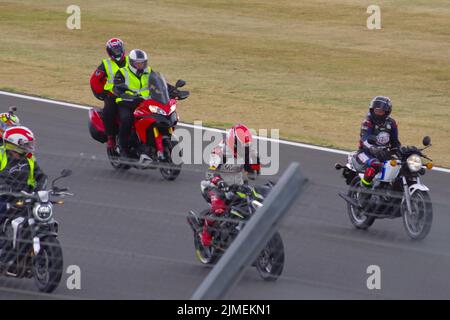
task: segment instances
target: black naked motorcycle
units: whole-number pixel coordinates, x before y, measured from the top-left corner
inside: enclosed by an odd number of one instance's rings
[[[248,185],[236,186],[231,187],[229,191],[232,195],[228,208],[230,209],[216,222],[216,230],[213,235],[214,240],[211,246],[207,247],[203,246],[200,240],[199,235],[204,224],[205,215],[210,211],[205,210],[198,214],[192,211],[188,213],[187,220],[194,233],[194,243],[196,256],[201,263],[206,264],[215,264],[220,258],[255,212],[257,208],[262,207],[264,199],[273,187],[273,183],[269,183],[263,186],[253,187]],[[280,233],[276,232],[267,245],[261,252],[252,266],[256,267],[261,277],[267,281],[276,281],[282,272],[284,267],[284,246]]]
[[[335,168],[342,171],[343,176],[349,186],[348,192],[338,194],[347,202],[348,214],[351,222],[357,229],[367,229],[378,219],[386,218],[391,219],[402,217],[405,229],[410,238],[417,240],[425,238],[428,234],[431,228],[433,216],[432,204],[429,193],[429,188],[421,182],[420,176],[424,175],[427,169],[432,169],[432,160],[422,152],[431,145],[431,140],[428,136],[423,139],[424,148],[420,149],[414,146],[408,146],[387,150],[387,158],[383,162],[382,170],[375,176],[371,188],[362,187],[360,182],[364,175],[364,167],[356,161],[356,152],[349,154],[347,165],[336,164]],[[423,163],[422,158],[430,160],[425,166]]]
[[[24,191],[18,193],[12,192],[0,192],[0,196],[9,198],[7,209],[7,218],[1,225],[0,235],[2,268],[0,275],[17,278],[33,278],[38,289],[43,292],[50,293],[56,289],[60,282],[63,271],[63,255],[61,246],[58,240],[58,223],[53,216],[54,205],[61,205],[65,202],[54,198],[74,195],[68,192],[68,189],[55,186],[55,182],[60,179],[71,175],[71,170],[64,169],[59,177],[53,180],[51,189],[28,193]]]

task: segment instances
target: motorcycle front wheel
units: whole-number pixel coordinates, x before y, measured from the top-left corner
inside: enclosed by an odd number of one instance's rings
[[[164,179],[171,181],[175,180],[179,175],[181,172],[181,164],[174,164],[172,160],[172,151],[174,147],[178,144],[178,141],[167,140],[168,145],[166,149],[166,156],[168,160],[167,162],[163,162],[159,165],[161,165],[160,172]],[[180,159],[182,155],[182,151],[180,149],[179,153]]]
[[[409,237],[415,240],[419,240],[423,239],[427,236],[430,231],[432,223],[433,218],[433,214],[432,205],[430,197],[428,193],[423,191],[418,190],[411,195],[411,206],[412,212],[410,215],[405,202],[403,202],[402,207],[403,214],[402,212],[404,226]]]
[[[197,258],[202,264],[211,265],[216,263],[220,257],[220,254],[218,254],[215,247],[213,246],[206,247],[202,245],[200,239],[198,235],[194,234],[194,239],[195,253]]]
[[[48,237],[41,240],[41,248],[38,254],[32,258],[34,280],[36,285],[41,292],[51,293],[56,289],[60,282],[63,270],[63,253],[59,241],[54,237]]]
[[[276,281],[283,271],[285,258],[283,241],[279,232],[276,232],[267,245],[262,251],[256,260],[254,264],[260,275],[263,280],[267,281]]]

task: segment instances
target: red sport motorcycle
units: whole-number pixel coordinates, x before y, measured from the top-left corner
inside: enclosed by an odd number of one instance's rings
[[[166,80],[160,73],[152,72],[149,78],[150,97],[144,99],[134,111],[134,122],[130,139],[129,144],[131,152],[137,155],[136,161],[124,161],[120,159],[120,150],[118,146],[115,150],[108,150],[108,157],[111,164],[116,170],[127,170],[133,167],[139,169],[159,169],[163,177],[168,180],[175,180],[181,172],[181,163],[174,163],[172,160],[172,151],[178,143],[174,130],[179,118],[176,111],[177,107],[177,100],[181,100],[186,99],[189,95],[189,91],[183,91],[177,90],[185,85],[185,81],[181,80],[177,80],[174,90],[171,90],[170,95]],[[89,110],[89,130],[92,138],[102,143],[106,142],[107,138],[103,121],[101,109],[93,108]],[[116,128],[121,125],[118,117],[116,120]],[[180,160],[182,155],[180,149],[179,154]]]

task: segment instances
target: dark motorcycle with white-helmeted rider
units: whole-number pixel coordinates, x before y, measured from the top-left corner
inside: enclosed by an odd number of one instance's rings
[[[71,170],[64,169],[59,177],[53,180],[50,190],[42,190],[35,192],[15,192],[1,191],[0,196],[9,198],[7,206],[7,217],[3,222],[0,229],[1,253],[3,266],[1,272],[2,276],[17,278],[33,278],[38,289],[43,292],[49,293],[54,291],[60,283],[63,271],[63,254],[61,246],[58,240],[58,233],[59,225],[54,216],[54,205],[61,205],[65,202],[59,198],[73,194],[68,192],[67,188],[56,187],[55,182],[60,179],[71,175]]]

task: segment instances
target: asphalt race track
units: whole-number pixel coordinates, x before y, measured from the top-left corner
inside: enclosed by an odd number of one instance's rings
[[[203,166],[187,166],[175,182],[164,181],[157,170],[116,172],[106,160],[105,147],[92,140],[87,129],[88,113],[83,110],[0,95],[1,110],[6,110],[11,105],[16,105],[22,123],[32,128],[37,138],[38,161],[48,175],[54,177],[64,168],[71,168],[75,173],[60,184],[70,187],[76,196],[66,200],[66,204],[55,208],[55,217],[60,221],[60,240],[63,247],[65,268],[72,264],[81,267],[81,290],[70,290],[65,286],[69,274],[64,274],[60,286],[52,296],[40,294],[31,280],[23,280],[0,278],[0,299],[78,298],[95,299],[188,299],[210,270],[199,263],[194,256],[192,233],[184,218],[189,209],[201,210],[206,206],[199,191],[199,182],[203,176]],[[336,193],[347,190],[345,184],[333,166],[336,161],[345,162],[346,156],[285,145],[280,145],[281,171],[292,161],[300,162],[303,172],[311,180],[308,189],[297,201],[282,224],[281,231],[286,251],[286,265],[282,276],[276,283],[264,283],[254,268],[248,269],[239,283],[228,295],[231,299],[450,299],[450,202],[449,173],[428,172],[423,181],[430,187],[434,210],[434,220],[430,235],[422,242],[411,241],[406,234],[401,219],[376,221],[369,231],[360,231],[353,228],[348,219],[344,202]],[[381,269],[381,290],[367,290],[366,281],[369,276],[366,272],[369,265],[378,265]]]

